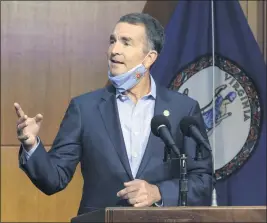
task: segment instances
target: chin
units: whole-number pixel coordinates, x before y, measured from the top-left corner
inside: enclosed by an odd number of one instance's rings
[[[122,74],[126,71],[114,70],[116,69],[110,69],[110,73],[111,72],[113,76],[117,76]]]

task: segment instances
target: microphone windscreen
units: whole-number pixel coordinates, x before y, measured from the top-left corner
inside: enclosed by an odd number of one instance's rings
[[[194,125],[194,126],[198,127],[198,123],[194,117],[190,116],[187,116],[183,118],[180,122],[180,129],[182,133],[186,136],[191,137],[190,131],[189,130],[190,126]]]
[[[165,125],[169,130],[169,131],[171,130],[171,126],[169,121],[165,116],[161,115],[156,115],[158,116],[154,116],[151,121],[151,130],[154,135],[159,137],[158,127],[162,125]]]

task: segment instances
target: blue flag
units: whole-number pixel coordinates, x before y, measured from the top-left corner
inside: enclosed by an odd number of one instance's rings
[[[176,9],[166,28],[166,41],[163,50],[151,71],[154,78],[159,83],[195,99],[199,102],[209,138],[213,151],[217,182],[216,187],[218,205],[242,206],[247,205],[266,205],[266,116],[265,112],[266,90],[266,65],[262,54],[245,17],[238,1],[230,1],[214,0],[212,5],[211,1],[191,1],[179,1]]]

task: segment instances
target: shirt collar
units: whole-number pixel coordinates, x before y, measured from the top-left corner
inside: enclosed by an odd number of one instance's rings
[[[154,80],[151,74],[150,76],[150,80],[151,84],[150,88],[151,86],[150,90],[151,89],[149,93],[147,94],[148,95],[142,96],[147,98],[152,97],[154,99],[156,99],[156,85]],[[116,89],[116,98],[126,98],[124,97],[126,96],[121,93]]]

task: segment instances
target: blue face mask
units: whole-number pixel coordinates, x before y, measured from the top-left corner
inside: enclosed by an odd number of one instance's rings
[[[108,73],[108,77],[111,82],[116,89],[121,93],[122,93],[130,89],[139,83],[144,76],[147,70],[143,64],[144,59],[141,64],[140,64],[128,71],[122,74],[114,76],[114,74],[113,76],[109,70]],[[146,58],[145,56],[144,60]]]

